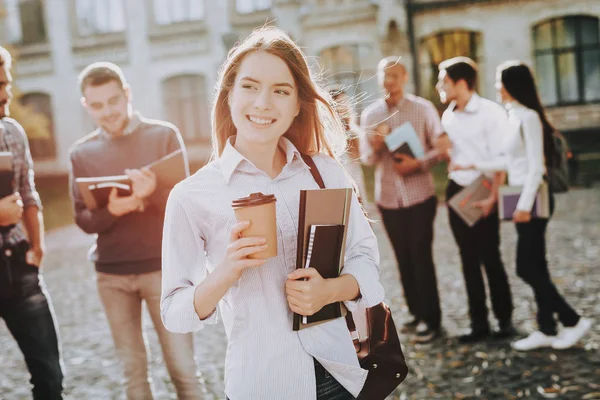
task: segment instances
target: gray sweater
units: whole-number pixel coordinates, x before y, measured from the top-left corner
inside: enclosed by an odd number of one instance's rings
[[[90,259],[95,262],[97,271],[114,274],[138,274],[155,271],[161,269],[161,247],[164,212],[170,188],[159,186],[148,199],[150,203],[143,212],[134,212],[118,217],[111,215],[106,208],[91,211],[86,208],[81,195],[75,183],[75,178],[123,175],[125,169],[138,169],[180,148],[185,149],[182,138],[176,128],[168,123],[140,118],[135,128],[129,133],[121,137],[113,138],[101,130],[97,130],[76,143],[70,151],[70,186],[76,223],[85,233],[97,235],[96,245],[90,250]]]

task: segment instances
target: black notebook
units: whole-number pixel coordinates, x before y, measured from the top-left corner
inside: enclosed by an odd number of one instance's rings
[[[0,152],[0,198],[8,196],[15,192],[14,175],[12,163],[13,163],[13,156],[12,152]]]
[[[113,189],[117,189],[117,195],[120,197],[130,196],[132,192],[131,184],[128,182],[124,182],[111,181],[107,182],[103,182],[89,185],[88,188],[94,199],[98,209],[106,208],[108,203],[110,194]]]
[[[416,158],[410,146],[407,142],[405,142],[397,149],[392,153],[395,154],[400,154],[408,156],[412,158]],[[394,160],[397,161],[402,161],[400,160]]]
[[[305,268],[315,268],[324,279],[337,278],[340,273],[339,268],[345,229],[344,225],[330,224],[332,225],[311,225],[310,229]],[[318,312],[311,316],[302,316],[302,323],[307,324],[337,318],[342,316],[342,312],[341,303],[337,302],[325,306]]]
[[[300,199],[298,225],[298,235],[296,268],[306,268],[307,262],[308,250],[311,238],[311,230],[313,226],[334,226],[334,228],[315,228],[315,233],[318,237],[313,236],[311,255],[311,263],[325,278],[338,276],[343,266],[346,235],[352,196],[352,188],[341,188],[339,189],[317,189],[300,191]],[[320,319],[313,323],[303,323],[303,317],[294,312],[293,317],[293,330],[295,331],[331,320],[337,316]],[[326,247],[325,252],[321,249],[325,243],[338,243],[340,239],[341,243],[337,249],[331,249]],[[339,309],[342,315],[345,315],[346,310],[340,301],[335,304]],[[324,238],[325,242],[318,238],[334,232],[334,238]],[[321,257],[330,259],[335,261],[321,261]],[[337,238],[339,231],[342,232],[341,239]],[[337,252],[337,258],[333,256]]]

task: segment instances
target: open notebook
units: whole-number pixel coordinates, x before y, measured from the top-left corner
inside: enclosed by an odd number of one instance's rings
[[[119,196],[127,196],[132,193],[131,182],[127,175],[118,175],[116,176],[88,177],[75,178],[75,180],[87,208],[91,210],[105,208],[108,202],[108,197],[112,189],[116,188]],[[186,178],[187,172],[186,160],[181,149],[165,156],[146,166],[148,168],[155,173],[157,180],[157,186],[168,187],[172,187],[180,181]]]

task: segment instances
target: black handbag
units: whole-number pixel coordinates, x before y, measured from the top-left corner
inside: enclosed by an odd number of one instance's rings
[[[346,322],[358,356],[360,366],[369,371],[366,381],[358,397],[359,400],[384,400],[406,378],[408,371],[398,335],[389,307],[383,302],[375,306],[354,312],[365,312],[363,319],[366,323],[367,333],[366,337],[361,337],[355,323],[353,314],[348,312],[346,316]],[[324,182],[311,156],[302,154],[302,158],[309,167],[312,175],[321,189],[325,188]]]

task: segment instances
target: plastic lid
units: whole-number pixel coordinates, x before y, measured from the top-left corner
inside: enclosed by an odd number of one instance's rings
[[[232,201],[232,206],[234,209],[246,207],[255,206],[271,203],[276,201],[275,195],[265,195],[260,192],[256,192],[258,193],[253,193],[245,197]]]

